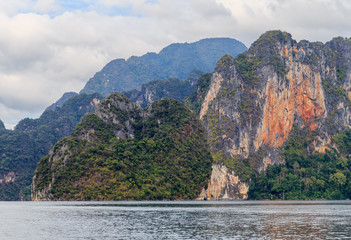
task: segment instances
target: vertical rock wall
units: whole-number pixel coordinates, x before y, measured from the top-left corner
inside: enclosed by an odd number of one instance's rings
[[[207,189],[203,191],[199,198],[218,199],[244,199],[249,188],[237,187],[241,184],[248,186],[249,182],[231,181],[237,177],[232,169],[228,169],[224,164],[226,158],[236,158],[240,161],[247,159],[254,159],[253,163],[256,170],[264,170],[268,165],[276,163],[285,163],[279,151],[289,137],[294,128],[303,128],[316,132],[315,151],[324,151],[330,143],[331,137],[340,131],[350,127],[351,65],[351,40],[347,39],[337,38],[325,44],[302,41],[298,43],[292,39],[290,34],[278,31],[272,31],[264,34],[252,45],[248,51],[235,59],[225,55],[218,62],[212,78],[210,87],[204,99],[199,117],[203,121],[206,128],[211,150],[217,164],[213,166],[213,174]]]

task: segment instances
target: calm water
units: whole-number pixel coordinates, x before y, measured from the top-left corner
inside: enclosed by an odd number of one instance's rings
[[[183,202],[0,202],[0,239],[153,239],[351,239],[351,201],[272,201],[255,201],[213,202],[209,201],[199,202],[190,202]]]

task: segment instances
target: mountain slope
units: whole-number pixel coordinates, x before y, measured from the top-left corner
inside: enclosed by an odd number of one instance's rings
[[[107,64],[100,72],[96,73],[94,77],[89,80],[86,85],[81,91],[81,93],[99,93],[106,97],[113,92],[128,91],[134,89],[140,89],[142,84],[153,80],[160,79],[176,78],[182,80],[186,78],[192,70],[196,69],[205,72],[212,72],[217,60],[224,54],[230,54],[234,56],[248,49],[243,44],[236,40],[228,38],[215,38],[211,39],[204,39],[194,43],[172,44],[165,48],[159,53],[149,53],[140,57],[133,56],[127,60],[121,59],[114,60]]]
[[[167,199],[192,199],[198,196],[208,179],[211,169],[212,158],[208,150],[203,128],[199,122],[182,103],[171,99],[162,99],[155,102],[144,111],[121,94],[115,93],[104,100],[95,110],[95,114],[87,115],[74,131],[73,135],[58,142],[39,163],[34,175],[32,189],[32,199],[37,200],[119,200],[123,199],[144,200]]]
[[[308,148],[311,155],[314,151],[322,152],[333,147],[333,136],[350,128],[351,117],[350,108],[351,84],[351,43],[350,39],[336,38],[326,44],[303,41],[297,43],[288,33],[277,31],[271,31],[262,35],[257,41],[253,43],[249,50],[235,58],[227,55],[219,59],[206,92],[198,88],[199,96],[190,101],[190,105],[201,104],[199,115],[205,126],[212,154],[216,163],[215,167],[218,171],[212,174],[218,178],[227,179],[220,182],[212,179],[207,190],[200,197],[219,199],[227,198],[231,199],[246,198],[248,189],[249,179],[254,172],[265,170],[269,165],[284,163],[286,158],[282,155],[282,150],[293,132],[305,129],[307,133],[314,132],[314,136]],[[299,135],[302,141],[307,136]],[[237,179],[230,183],[229,178]]]
[[[0,131],[0,200],[30,200],[30,186],[32,177],[36,166],[38,162],[58,140],[71,134],[74,128],[79,122],[86,112],[91,112],[95,109],[95,105],[103,98],[97,94],[86,95],[84,94],[72,98],[67,101],[59,108],[57,108],[53,111],[49,110],[44,112],[39,119],[24,119],[17,125],[14,131],[6,130]]]

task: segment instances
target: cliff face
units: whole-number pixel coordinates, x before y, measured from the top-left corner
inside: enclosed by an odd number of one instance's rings
[[[248,181],[247,172],[239,171],[247,166],[260,171],[275,163],[285,163],[280,153],[282,147],[294,129],[306,129],[315,133],[314,150],[323,152],[331,142],[331,138],[337,133],[350,127],[351,65],[351,39],[336,38],[326,44],[303,41],[297,43],[288,33],[277,31],[272,31],[264,34],[251,46],[249,50],[236,58],[226,55],[219,60],[213,74],[209,88],[203,98],[199,115],[205,126],[212,154],[217,164],[223,164],[220,168],[214,166],[213,174],[217,175],[218,169],[222,169],[222,179],[220,185],[211,180],[208,189],[215,185],[213,192],[208,190],[206,194],[211,199],[218,199],[219,186],[223,186],[221,192],[220,199],[238,199],[245,198],[245,191],[231,191],[240,181],[231,181],[230,175],[238,176]],[[224,169],[224,165],[233,166],[238,172],[232,172]]]
[[[32,185],[32,200],[121,200],[125,199],[142,200],[181,199],[194,199],[200,194],[201,190],[206,184],[211,172],[212,159],[207,144],[203,127],[193,114],[181,102],[170,99],[161,99],[146,108],[142,109],[121,94],[114,93],[100,103],[97,107],[94,114],[86,115],[70,137],[65,138],[56,144],[45,157],[41,159],[35,172]]]
[[[227,168],[226,166],[214,163],[212,167],[212,171],[210,181],[209,179],[208,187],[203,189],[197,200],[224,200],[243,199],[247,199],[247,194],[249,187],[248,183],[240,182],[240,180],[233,170]]]

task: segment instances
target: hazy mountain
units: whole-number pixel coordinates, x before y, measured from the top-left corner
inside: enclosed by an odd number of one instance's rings
[[[140,89],[143,83],[158,79],[163,79],[176,78],[180,80],[186,79],[190,72],[195,69],[204,72],[212,72],[217,61],[223,54],[230,54],[234,56],[247,50],[244,44],[234,39],[226,38],[213,38],[209,39],[204,39],[194,43],[180,43],[172,44],[162,50],[158,53],[148,53],[140,57],[131,56],[128,60],[120,59],[114,60],[107,64],[100,72],[96,73],[94,77],[89,80],[86,85],[81,91],[81,93],[92,93],[96,92],[106,96],[113,92],[129,91],[135,89]]]

